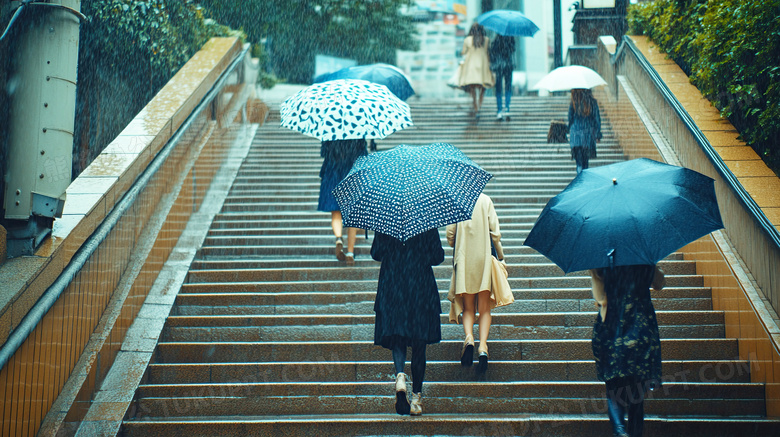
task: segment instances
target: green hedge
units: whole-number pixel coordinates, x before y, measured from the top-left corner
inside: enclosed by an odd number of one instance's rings
[[[77,111],[75,127],[73,170],[74,178],[103,150],[167,82],[183,64],[213,36],[244,36],[206,17],[197,2],[186,0],[95,0],[82,3],[82,11],[89,19],[82,24],[80,35],[77,99]]]
[[[632,34],[647,35],[678,64],[690,77],[691,82],[720,109],[723,116],[728,118],[740,132],[742,137],[776,173],[780,175],[780,46],[780,0],[745,1],[741,0],[656,0],[632,5],[629,11],[629,27]]]

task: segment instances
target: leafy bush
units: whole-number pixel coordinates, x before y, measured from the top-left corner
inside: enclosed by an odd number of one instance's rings
[[[633,5],[629,11],[629,28],[633,33],[647,35],[689,74],[691,82],[698,87],[735,126],[741,135],[776,173],[780,174],[780,67],[777,62],[780,57],[780,0],[751,1],[735,0],[657,0]]]
[[[79,53],[76,128],[74,144],[73,177],[78,175],[152,98],[187,60],[213,36],[242,36],[242,34],[205,17],[197,3],[189,0],[96,0],[82,3],[82,11],[89,19],[81,26]]]

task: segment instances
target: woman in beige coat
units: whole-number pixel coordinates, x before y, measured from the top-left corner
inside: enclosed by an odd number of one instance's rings
[[[480,339],[478,372],[484,372],[487,368],[488,357],[487,338],[492,319],[490,310],[496,306],[495,297],[491,295],[491,271],[492,267],[491,240],[495,249],[498,260],[502,262],[504,257],[498,220],[493,203],[490,197],[483,193],[479,197],[474,208],[471,219],[447,226],[446,233],[449,245],[454,247],[453,264],[453,271],[448,298],[452,302],[449,317],[451,322],[456,323],[461,312],[465,338],[461,359],[462,366],[471,366],[473,362],[474,339],[473,328],[478,302],[479,316],[479,333]]]
[[[474,23],[464,41],[461,53],[465,58],[460,68],[460,74],[458,80],[458,85],[468,91],[472,98],[472,110],[476,117],[480,108],[481,108],[486,88],[492,88],[495,84],[495,78],[490,68],[490,64],[488,50],[490,40],[485,35],[485,31],[482,25]]]

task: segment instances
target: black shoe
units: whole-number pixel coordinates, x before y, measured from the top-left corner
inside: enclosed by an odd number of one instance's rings
[[[487,371],[488,365],[488,353],[486,352],[481,352],[479,355],[478,360],[477,373],[483,374]]]
[[[473,359],[474,345],[473,341],[469,343],[467,339],[464,344],[462,351],[461,360],[461,365],[464,367],[470,367],[473,363]]]
[[[609,397],[608,394],[607,403],[607,412],[613,431],[613,436],[618,437],[628,437],[628,434],[625,429],[624,418],[625,410],[616,400]]]

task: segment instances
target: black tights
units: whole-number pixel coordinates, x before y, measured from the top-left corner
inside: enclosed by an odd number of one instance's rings
[[[625,377],[623,378],[616,378],[606,381],[608,415],[613,428],[614,434],[618,435],[622,432],[626,433],[632,437],[641,437],[643,429],[643,420],[644,416],[643,405],[645,391],[645,387],[643,383],[634,377]],[[626,427],[623,420],[626,412],[628,413],[628,422]]]
[[[426,361],[426,344],[423,342],[412,344],[411,370],[413,383],[412,388],[413,393],[421,393],[425,373]],[[392,352],[396,375],[404,371],[407,353],[407,347],[404,345],[397,345],[393,347]]]

